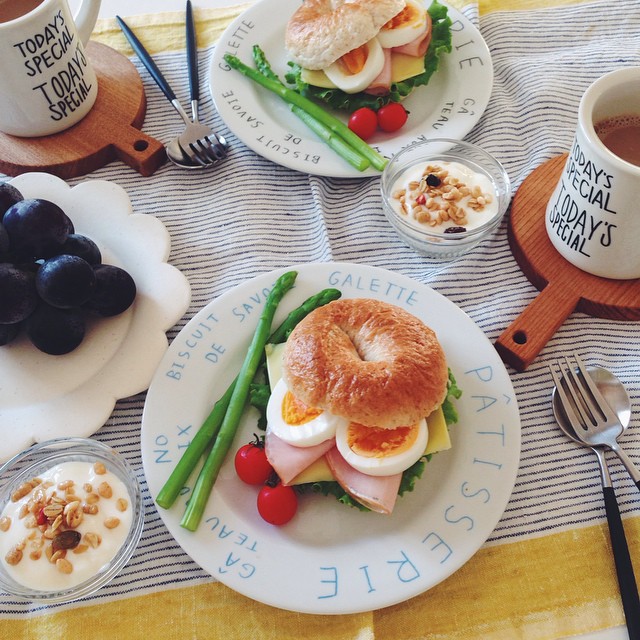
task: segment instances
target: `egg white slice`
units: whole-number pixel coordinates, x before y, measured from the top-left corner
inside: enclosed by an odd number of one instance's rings
[[[406,0],[406,6],[402,11],[383,26],[377,37],[380,43],[383,48],[390,48],[402,46],[411,42],[426,32],[428,23],[427,24],[426,10],[425,6],[416,0]]]
[[[366,48],[366,61],[359,72],[355,73],[350,73],[343,62],[339,59],[324,70],[326,75],[333,84],[346,93],[357,93],[367,88],[381,72],[385,63],[385,57],[381,46],[377,39],[374,38],[362,46]]]
[[[390,438],[396,442],[385,451],[380,449],[365,451],[370,444],[364,443],[359,447],[358,438],[367,438],[368,427],[348,424],[339,426],[336,432],[336,441],[337,449],[349,465],[362,473],[373,476],[388,476],[403,472],[423,456],[428,443],[428,427],[424,418],[411,428],[411,433],[407,427],[399,427],[405,431],[390,429],[379,429],[373,428],[372,435]]]
[[[274,387],[267,405],[267,429],[292,446],[301,447],[308,447],[317,445],[335,436],[337,428],[342,424],[348,424],[347,420],[334,415],[326,411],[312,410],[312,414],[318,413],[310,419],[306,417],[295,425],[286,421],[283,408],[285,403],[291,400],[286,397],[289,390],[284,380],[280,379]]]

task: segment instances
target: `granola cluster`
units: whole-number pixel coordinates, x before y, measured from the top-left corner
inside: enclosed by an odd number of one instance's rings
[[[73,556],[98,548],[102,542],[101,534],[86,527],[84,534],[77,530],[86,519],[97,525],[101,522],[108,530],[120,526],[120,518],[111,515],[101,520],[101,502],[113,499],[113,490],[110,484],[104,481],[95,486],[89,482],[79,486],[72,480],[60,481],[55,486],[51,480],[44,481],[36,477],[20,485],[10,497],[14,503],[28,497],[18,512],[18,517],[29,533],[6,553],[5,560],[9,565],[17,565],[26,557],[37,561],[44,555],[61,573],[70,574],[73,570]],[[13,523],[11,517],[3,515],[0,519],[0,533],[9,531]],[[119,497],[115,503],[116,511],[123,513],[129,508],[128,500]],[[103,463],[97,462],[92,466],[96,475],[104,475],[108,471]]]
[[[465,225],[469,224],[468,216],[469,212],[482,212],[493,199],[492,194],[483,192],[480,186],[476,185],[472,187],[456,177],[450,175],[448,170],[436,164],[428,164],[424,169],[420,179],[410,181],[406,189],[398,189],[392,194],[392,198],[398,201],[401,213],[406,216],[410,216],[418,222],[433,227],[445,225],[451,229],[466,231]]]

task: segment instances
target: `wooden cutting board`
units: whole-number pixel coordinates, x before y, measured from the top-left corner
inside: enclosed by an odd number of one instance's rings
[[[502,359],[519,371],[526,369],[572,312],[579,311],[592,316],[616,320],[640,320],[640,280],[613,280],[591,275],[575,267],[564,259],[551,243],[546,232],[545,221],[546,207],[565,165],[567,154],[551,159],[533,171],[524,181],[513,198],[508,229],[510,246],[516,260],[523,272],[540,293],[502,334],[494,344]]]
[[[81,121],[69,129],[54,135],[34,138],[22,138],[0,133],[0,172],[13,176],[32,171],[48,172],[64,179],[86,174],[115,160],[121,160],[144,176],[152,175],[166,160],[166,151],[162,143],[140,131],[146,112],[146,98],[141,79],[134,65],[124,56],[110,47],[99,43],[89,42],[86,51],[94,67],[98,81],[98,96],[90,113]]]

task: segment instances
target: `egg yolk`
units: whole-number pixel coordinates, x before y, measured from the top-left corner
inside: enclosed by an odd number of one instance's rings
[[[382,28],[388,30],[396,29],[404,24],[410,24],[415,20],[421,18],[417,8],[408,3],[407,3],[403,9],[395,16],[388,21]]]
[[[380,457],[395,456],[411,448],[417,439],[419,431],[418,425],[404,426],[392,429],[369,427],[351,421],[347,431],[347,442],[350,449],[359,456],[371,458]]]
[[[282,402],[282,419],[289,425],[295,426],[307,423],[314,419],[322,413],[321,409],[309,407],[299,400],[289,391],[287,391]]]
[[[344,54],[339,60],[344,73],[354,75],[361,72],[364,67],[368,57],[368,49],[366,44],[365,44]]]

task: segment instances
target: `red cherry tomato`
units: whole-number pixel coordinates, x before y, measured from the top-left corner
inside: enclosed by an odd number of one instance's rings
[[[400,129],[406,122],[408,118],[407,112],[401,104],[392,102],[380,108],[377,113],[377,121],[379,128],[386,132],[394,132]]]
[[[369,139],[376,131],[378,124],[376,113],[372,109],[365,107],[358,109],[351,114],[348,124],[348,127],[362,139],[365,140]]]
[[[235,456],[234,462],[237,475],[243,482],[253,485],[260,485],[265,483],[269,478],[273,470],[267,459],[264,447],[257,437],[256,441],[243,445],[237,452]]]
[[[258,511],[262,518],[267,522],[274,525],[284,525],[292,519],[297,511],[298,502],[295,490],[290,486],[286,486],[279,483],[274,486],[267,484],[260,491],[257,498],[257,505]]]

